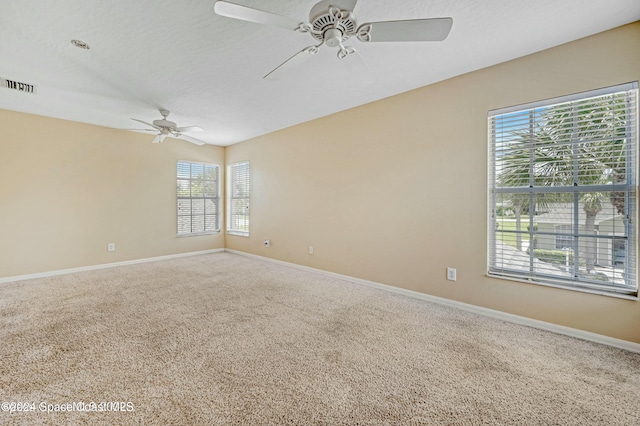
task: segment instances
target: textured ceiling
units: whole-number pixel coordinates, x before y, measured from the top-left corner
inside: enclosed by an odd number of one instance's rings
[[[358,22],[439,17],[452,17],[455,24],[444,43],[362,43],[351,39],[348,44],[357,48],[367,66],[355,61],[338,61],[335,50],[323,47],[318,54],[277,81],[263,80],[263,76],[299,50],[315,43],[311,36],[275,27],[268,27],[215,15],[213,0],[55,0],[0,0],[0,77],[38,85],[35,96],[0,88],[0,108],[123,129],[141,127],[129,118],[151,121],[159,118],[158,107],[172,111],[169,119],[181,126],[199,125],[206,131],[192,135],[216,145],[227,145],[548,48],[639,20],[640,0],[408,0],[404,1],[360,0],[354,10]],[[236,3],[307,21],[314,0],[232,0]],[[70,43],[75,38],[90,44],[91,50],[81,50]]]

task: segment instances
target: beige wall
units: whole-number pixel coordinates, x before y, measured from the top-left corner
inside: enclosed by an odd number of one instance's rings
[[[0,264],[0,277],[28,274],[224,247],[224,234],[176,238],[176,162],[181,159],[224,165],[224,148],[211,146],[201,147],[183,141],[168,139],[162,144],[151,144],[152,136],[8,111],[0,110]],[[116,244],[116,252],[106,252],[109,241]]]
[[[150,136],[89,125],[0,110],[0,277],[19,275],[224,247],[224,234],[177,239],[175,235],[175,164],[179,159],[220,164],[251,160],[253,179],[251,237],[226,236],[226,247],[357,277],[640,343],[640,302],[600,296],[490,278],[486,277],[486,116],[488,110],[640,79],[640,22],[579,41],[228,147],[200,147],[173,139],[159,145],[149,143]],[[454,283],[445,280],[445,267],[457,267],[459,280]],[[117,251],[108,253],[106,243],[116,242]],[[272,239],[272,247],[263,247],[264,238]],[[306,254],[310,244],[316,250],[313,256]]]
[[[494,109],[604,87],[640,79],[640,22],[595,36],[469,74],[228,147],[226,151],[226,163],[250,159],[252,168],[251,237],[227,236],[225,247],[387,284],[640,343],[640,302],[557,289],[486,277],[487,215],[487,111]],[[454,283],[445,280],[447,265],[458,269],[458,281]],[[263,239],[271,238],[271,248],[264,248]],[[308,246],[314,246],[315,255],[307,255]]]

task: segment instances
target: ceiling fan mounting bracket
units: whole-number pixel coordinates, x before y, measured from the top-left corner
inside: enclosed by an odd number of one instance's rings
[[[313,34],[315,31],[310,24],[303,22],[299,24],[299,26],[294,30],[301,33],[306,33],[308,32]]]
[[[304,49],[303,51],[306,53],[311,54],[315,54],[318,52],[318,48],[323,44],[321,42],[319,45],[315,46],[310,46]]]
[[[371,32],[372,26],[369,24],[365,24],[360,27],[357,32],[357,39],[362,42],[370,42],[371,40]]]
[[[340,48],[337,54],[337,55],[339,59],[343,59],[352,54],[356,53],[356,49],[350,46],[346,46],[346,47],[341,44],[340,43]]]

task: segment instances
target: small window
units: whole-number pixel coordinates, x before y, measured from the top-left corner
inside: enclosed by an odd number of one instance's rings
[[[489,137],[489,242],[488,271],[490,275],[523,279],[529,282],[637,296],[637,195],[638,83],[623,85],[491,112],[488,119]]]
[[[177,235],[182,236],[219,232],[219,166],[215,165],[181,161],[177,162]]]
[[[572,237],[573,227],[570,225],[559,225],[555,227],[556,235],[556,248],[561,250],[566,249],[570,249],[573,245],[573,235]]]
[[[250,220],[250,165],[248,161],[232,164],[227,166],[227,233],[244,236],[249,236]]]

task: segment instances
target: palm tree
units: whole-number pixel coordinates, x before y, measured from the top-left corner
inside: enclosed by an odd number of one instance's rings
[[[518,188],[537,187],[600,187],[599,191],[545,193],[543,197],[536,195],[535,203],[548,202],[572,201],[577,196],[586,216],[582,234],[595,235],[595,225],[597,216],[603,209],[608,198],[620,215],[625,213],[624,192],[602,190],[602,185],[626,182],[627,176],[626,132],[627,120],[624,96],[615,97],[615,95],[553,106],[542,109],[529,111],[529,117],[513,127],[510,139],[501,142],[501,166],[496,178],[498,186]],[[516,226],[519,237],[521,227],[520,215],[526,207],[535,208],[530,202],[529,193],[517,192],[506,194],[516,213]],[[596,259],[596,238],[586,237],[584,241],[584,255],[587,272],[593,271]],[[521,251],[521,241],[517,245]]]
[[[553,186],[562,185],[566,179],[561,170],[568,170],[568,163],[560,161],[561,158],[568,158],[567,154],[552,143],[561,136],[550,134],[558,131],[559,125],[549,127],[550,131],[543,132],[537,127],[545,118],[531,110],[525,128],[518,126],[512,132],[512,137],[502,141],[501,167],[497,177],[497,186],[511,188],[526,188],[534,186]],[[561,202],[564,198],[562,194],[536,194],[532,204],[529,193],[521,193],[516,192],[503,194],[503,198],[513,207],[516,223],[516,248],[522,252],[522,214],[531,211],[544,210],[552,202]],[[546,153],[552,145],[556,149]],[[534,224],[529,223],[529,229]],[[529,244],[533,244],[532,238]],[[540,138],[541,133],[545,136]]]
[[[516,148],[503,157],[503,166],[501,172],[497,177],[499,186],[506,187],[521,187],[528,186],[530,181],[529,167],[524,165],[522,159],[524,155],[528,156],[527,150],[523,148]],[[504,194],[503,199],[509,203],[514,212],[516,224],[516,248],[522,252],[522,215],[530,203],[530,198],[528,194],[514,193]]]
[[[581,196],[581,201],[586,214],[583,234],[591,234],[595,235],[595,221],[598,214],[602,211],[605,198],[602,193],[594,192],[596,193],[587,193]],[[587,273],[593,271],[595,266],[597,245],[595,239],[596,238],[586,238],[584,252]]]

